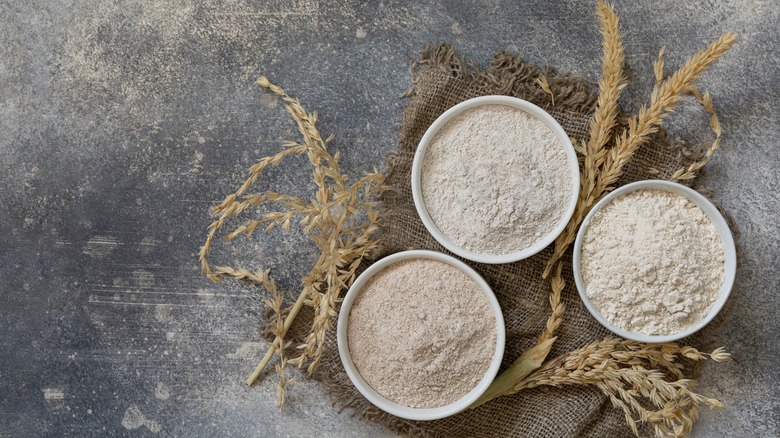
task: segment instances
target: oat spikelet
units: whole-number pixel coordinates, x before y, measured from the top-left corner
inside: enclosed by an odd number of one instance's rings
[[[547,277],[555,262],[561,258],[576,235],[577,228],[594,202],[591,194],[596,184],[597,175],[607,153],[605,147],[612,136],[612,131],[616,123],[619,96],[627,84],[623,71],[624,59],[623,37],[619,28],[619,19],[612,5],[600,0],[597,4],[597,16],[600,23],[599,32],[602,37],[602,77],[599,81],[599,95],[594,113],[589,125],[590,138],[583,149],[583,163],[580,178],[580,193],[575,213],[562,234],[556,239],[554,255],[548,261],[543,277]]]
[[[286,342],[283,337],[286,333],[284,326],[285,319],[283,310],[284,296],[277,288],[275,282],[269,278],[269,270],[256,273],[254,277],[259,277],[260,282],[266,290],[270,293],[270,297],[263,300],[264,304],[273,311],[274,316],[274,320],[271,326],[271,331],[275,338],[269,345],[270,350],[277,356],[279,360],[275,365],[275,370],[279,378],[277,386],[277,404],[281,412],[285,405],[285,393],[286,385],[293,381],[286,378],[285,372],[285,368],[287,361],[285,350],[290,346],[290,342]]]
[[[214,277],[221,279],[227,277],[260,285],[271,295],[263,300],[263,304],[274,313],[274,321],[271,327],[271,331],[275,338],[272,342],[268,342],[269,361],[273,355],[278,356],[278,361],[275,365],[275,370],[279,378],[277,386],[277,404],[280,410],[284,409],[285,389],[287,384],[292,383],[291,379],[286,379],[285,368],[287,361],[285,350],[290,346],[290,342],[285,341],[284,337],[289,327],[285,327],[285,319],[283,309],[284,295],[278,289],[274,281],[270,279],[269,270],[264,271],[260,270],[255,272],[240,268],[236,269],[224,266],[214,267]]]
[[[242,235],[250,237],[258,227],[271,232],[275,227],[287,232],[296,221],[318,247],[320,256],[311,271],[303,280],[303,287],[294,305],[282,323],[278,317],[275,326],[275,348],[271,348],[246,382],[250,385],[257,379],[276,351],[281,351],[279,365],[281,382],[278,392],[281,401],[284,395],[284,366],[288,363],[301,367],[307,364],[309,372],[313,371],[320,361],[325,334],[331,327],[342,292],[350,286],[362,261],[377,247],[379,207],[374,195],[384,188],[384,175],[375,169],[351,184],[348,177],[339,167],[339,155],[329,153],[326,145],[332,138],[323,138],[316,127],[317,114],[306,112],[299,100],[286,94],[284,90],[262,76],[256,83],[279,96],[303,138],[302,142],[287,141],[282,144],[283,150],[273,156],[260,159],[250,169],[248,178],[235,193],[228,196],[211,211],[217,216],[208,229],[207,238],[199,254],[203,274],[213,281],[220,281],[226,277],[262,282],[262,278],[254,278],[249,271],[227,267],[211,267],[207,260],[216,233],[223,228],[226,221],[260,205],[278,207],[279,211],[264,212],[258,219],[249,220],[225,236],[228,241]],[[291,195],[269,191],[257,194],[246,193],[268,166],[277,166],[289,155],[305,155],[313,167],[312,179],[317,189],[309,203]],[[287,344],[283,342],[284,336],[303,305],[314,307],[314,317],[311,329],[303,344],[298,346],[301,355],[288,360],[283,353]]]
[[[551,105],[555,107],[554,95],[549,85],[548,79],[545,75],[541,75],[534,81],[539,85],[542,90],[550,96],[551,100]]]

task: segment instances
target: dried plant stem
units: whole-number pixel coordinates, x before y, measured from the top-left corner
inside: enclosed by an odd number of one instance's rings
[[[283,338],[286,334],[304,303],[306,295],[305,289],[299,296],[287,315],[284,321],[280,336],[276,339]],[[248,385],[252,385],[259,377],[274,355],[274,348],[269,348],[264,357],[249,377],[244,381]]]
[[[661,124],[676,107],[685,92],[689,91],[699,77],[709,66],[723,55],[736,41],[736,34],[729,31],[705,49],[696,54],[671,76],[662,82],[656,84],[652,92],[649,106],[642,106],[637,115],[629,119],[627,129],[616,139],[616,145],[605,154],[597,177],[583,204],[582,219],[594,204],[613,188],[622,174],[623,168],[631,159],[634,153],[652,134],[656,132]],[[553,263],[548,262],[545,272],[545,276],[549,274],[555,260],[561,257],[576,236],[577,224],[569,226],[556,241],[554,256],[550,259]]]
[[[672,181],[689,180],[696,177],[696,173],[704,167],[710,160],[714,152],[719,148],[722,133],[722,129],[709,92],[701,93],[696,87],[692,86],[689,91],[694,96],[697,101],[710,116],[710,127],[715,135],[715,139],[707,150],[703,159],[690,165],[686,168],[678,169],[670,178]]]
[[[228,196],[211,211],[218,217],[209,225],[206,240],[199,253],[202,273],[215,282],[227,277],[257,281],[264,280],[248,271],[219,266],[212,268],[207,261],[215,235],[228,220],[258,206],[276,206],[283,210],[263,213],[259,219],[249,220],[225,236],[225,240],[229,241],[241,235],[250,237],[259,226],[267,232],[279,226],[283,231],[289,231],[294,218],[298,218],[303,231],[318,247],[320,256],[311,271],[303,280],[303,287],[295,304],[286,318],[282,318],[280,301],[273,332],[276,338],[263,360],[247,380],[248,385],[256,380],[275,353],[280,357],[276,367],[280,377],[278,392],[280,405],[283,405],[285,380],[283,370],[287,363],[301,367],[308,363],[308,371],[313,372],[320,360],[326,332],[331,328],[341,293],[350,286],[362,261],[377,247],[379,208],[374,196],[379,191],[384,189],[384,175],[375,169],[351,184],[338,165],[339,155],[328,152],[327,145],[331,138],[323,139],[316,127],[316,113],[308,113],[296,99],[286,94],[284,90],[262,77],[256,82],[280,97],[303,138],[303,142],[284,141],[282,151],[273,156],[263,158],[250,168],[249,177],[236,192]],[[312,178],[317,190],[309,203],[291,195],[268,191],[260,194],[246,194],[249,189],[268,166],[277,166],[289,155],[306,155],[313,167]],[[300,355],[289,360],[284,354],[287,344],[283,338],[304,304],[314,308],[314,317],[310,332],[303,343],[299,345]]]
[[[717,362],[728,360],[732,357],[720,347],[708,354],[687,346],[682,347],[675,343],[648,344],[619,340],[611,337],[588,345],[545,364],[516,384],[514,391],[540,386],[595,385],[610,398],[613,405],[623,411],[628,424],[638,436],[638,422],[651,424],[658,436],[679,435],[689,432],[695,420],[698,406],[723,407],[719,401],[699,395],[692,390],[696,381],[684,378],[679,361],[682,357],[697,361],[708,358]],[[667,374],[675,376],[676,380],[667,380]]]
[[[619,28],[619,20],[613,6],[602,0],[598,0],[596,14],[600,23],[599,32],[602,37],[602,77],[599,81],[599,95],[594,113],[589,125],[589,141],[581,148],[584,158],[580,178],[580,188],[578,201],[573,216],[564,231],[555,243],[555,252],[548,261],[543,277],[547,277],[555,263],[561,258],[576,235],[576,230],[595,201],[592,195],[600,168],[608,152],[605,148],[611,137],[616,122],[619,96],[627,84],[623,72],[624,58],[623,37]]]

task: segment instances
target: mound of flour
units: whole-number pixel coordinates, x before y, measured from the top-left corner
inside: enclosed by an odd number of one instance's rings
[[[429,144],[424,157],[421,181],[423,199],[430,217],[441,232],[460,247],[478,254],[506,254],[527,248],[550,233],[561,220],[573,190],[570,170],[564,147],[550,128],[537,118],[519,109],[504,105],[482,105],[462,112],[451,119],[443,126]]]
[[[621,328],[649,335],[665,335],[679,333],[705,317],[720,293],[725,277],[723,244],[714,226],[702,210],[683,196],[659,190],[637,190],[615,199],[594,214],[585,233],[581,251],[581,273],[586,286],[586,294],[606,319]]]
[[[440,261],[425,259],[412,259],[396,263],[375,274],[363,288],[355,300],[349,314],[347,334],[349,348],[354,364],[365,381],[375,390],[388,399],[405,406],[419,408],[433,408],[443,406],[462,398],[478,384],[489,368],[496,350],[497,329],[495,316],[487,298],[478,284],[460,269]]]

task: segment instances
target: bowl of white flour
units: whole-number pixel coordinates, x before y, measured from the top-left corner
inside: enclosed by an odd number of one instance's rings
[[[507,96],[484,96],[468,100],[449,109],[433,122],[422,138],[414,157],[411,175],[412,194],[417,211],[427,230],[448,250],[466,259],[484,263],[508,263],[532,256],[548,246],[563,230],[574,212],[579,191],[579,170],[576,153],[565,131],[550,114],[527,101]]]
[[[584,220],[576,238],[573,253],[573,269],[576,286],[586,307],[601,324],[619,336],[640,342],[661,343],[681,339],[698,331],[714,318],[726,302],[735,279],[737,259],[733,236],[724,218],[712,203],[693,189],[670,181],[650,180],[632,183],[616,189],[596,204]]]
[[[478,273],[455,257],[432,251],[414,250],[393,254],[374,263],[358,277],[344,298],[339,315],[336,333],[340,357],[349,378],[362,395],[380,409],[399,417],[414,420],[433,420],[453,415],[466,409],[485,392],[496,376],[503,357],[505,342],[505,326],[500,306],[490,287]]]

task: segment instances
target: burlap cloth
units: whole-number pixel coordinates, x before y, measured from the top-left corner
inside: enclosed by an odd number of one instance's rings
[[[430,124],[447,109],[464,100],[483,95],[510,95],[533,102],[548,111],[575,140],[587,140],[588,123],[597,98],[594,86],[586,81],[548,68],[542,69],[504,51],[496,54],[491,65],[482,72],[473,64],[458,57],[449,45],[439,45],[423,52],[421,59],[412,64],[413,87],[407,92],[408,101],[400,128],[400,150],[388,159],[386,171],[390,189],[381,197],[384,204],[382,256],[407,249],[429,249],[447,253],[426,230],[415,210],[411,193],[410,174],[413,157],[419,141]],[[338,355],[335,335],[332,330],[328,336],[323,361],[314,376],[333,397],[338,409],[348,408],[362,418],[383,424],[400,433],[416,436],[475,437],[610,437],[633,436],[625,422],[623,413],[611,406],[609,399],[596,388],[589,386],[545,387],[522,391],[516,395],[499,398],[478,408],[441,420],[426,422],[410,421],[391,416],[376,408],[358,393],[346,375]],[[534,257],[511,264],[491,265],[469,262],[491,285],[501,305],[505,317],[507,339],[502,371],[523,351],[534,345],[550,312],[548,301],[550,286],[540,275],[551,252],[549,248]],[[621,179],[620,184],[651,178],[667,178],[677,169],[701,158],[700,148],[690,149],[661,131],[639,150]],[[567,285],[561,297],[566,309],[550,359],[610,334],[587,312],[574,286],[568,254],[564,273]],[[542,73],[547,77],[555,102],[534,82]]]

